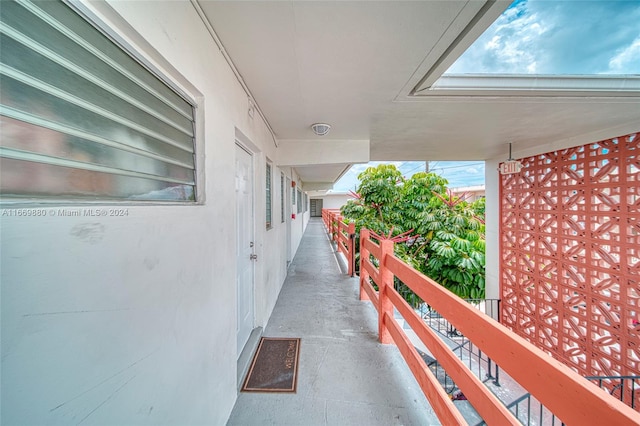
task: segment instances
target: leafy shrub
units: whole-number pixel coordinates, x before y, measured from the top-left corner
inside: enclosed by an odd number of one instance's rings
[[[358,176],[360,182],[352,200],[342,207],[341,213],[349,221],[355,221],[357,233],[364,227],[378,234],[392,237],[404,234],[408,235],[395,245],[395,253],[398,257],[456,294],[463,298],[485,298],[485,243],[484,198],[470,204],[462,197],[455,196],[447,187],[447,180],[433,173],[420,172],[405,180],[394,165],[382,165],[368,168]],[[396,281],[396,287],[410,304],[416,307],[420,300],[402,283]],[[356,249],[359,253],[359,242]]]

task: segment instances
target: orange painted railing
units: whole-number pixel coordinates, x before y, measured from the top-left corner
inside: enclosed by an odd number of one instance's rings
[[[340,213],[340,209],[322,209],[322,219],[324,223],[325,227],[330,234],[333,241],[333,230],[335,219]]]
[[[487,355],[559,419],[568,425],[605,424],[640,424],[640,414],[592,384],[575,372],[478,310],[437,283],[398,259],[394,254],[394,242],[380,238],[378,244],[372,240],[370,230],[362,229],[360,233],[360,299],[371,300],[378,313],[379,340],[383,343],[395,343],[403,356],[425,395],[442,423],[449,425],[467,423],[408,338],[394,317],[394,308],[398,311],[488,425],[506,425],[521,424],[518,420],[488,388],[480,381],[394,289],[394,276],[403,282],[427,304],[439,313],[476,346]],[[377,292],[372,285],[371,280],[379,287]]]
[[[340,214],[340,210],[334,209],[322,209],[322,216],[325,226],[330,234],[333,241],[336,241],[337,250],[343,254],[347,260],[348,266],[348,274],[353,277],[355,273],[355,246],[354,242],[355,234],[355,223],[346,224]]]

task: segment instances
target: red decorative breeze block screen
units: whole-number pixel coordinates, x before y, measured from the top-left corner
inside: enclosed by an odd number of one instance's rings
[[[501,176],[501,259],[503,324],[584,376],[607,376],[640,375],[640,133],[522,159],[521,173]]]

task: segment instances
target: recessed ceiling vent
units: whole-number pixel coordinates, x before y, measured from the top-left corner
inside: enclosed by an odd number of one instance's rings
[[[311,127],[314,133],[319,136],[323,136],[329,133],[331,127],[329,124],[323,123],[316,123],[311,125]]]

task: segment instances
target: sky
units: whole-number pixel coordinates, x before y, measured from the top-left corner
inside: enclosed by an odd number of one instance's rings
[[[516,0],[478,39],[452,66],[447,72],[451,74],[480,73],[553,74],[640,74],[640,0],[592,0],[588,1],[572,0],[557,1],[541,0]]]
[[[591,75],[596,74],[640,74],[640,0],[563,0],[559,1],[541,0],[516,0],[478,39],[450,68],[446,73],[453,74],[478,73]],[[484,162],[444,161],[430,162],[429,169],[448,179],[450,188],[484,185]],[[368,164],[354,165],[334,186],[333,192],[344,192],[355,189],[358,184],[357,175],[369,166],[374,166],[383,162],[372,162]],[[397,166],[406,177],[424,169],[424,162],[385,162]]]
[[[445,178],[449,181],[449,188],[455,188],[469,186],[483,185],[485,181],[485,165],[483,161],[433,161],[429,163],[430,171],[436,173]],[[355,191],[358,185],[357,175],[364,171],[367,167],[374,166],[381,164],[392,164],[396,165],[405,177],[410,177],[414,174],[425,170],[425,162],[409,161],[404,162],[397,161],[393,162],[372,162],[365,164],[356,164],[352,166],[334,186],[332,192],[342,192]]]

